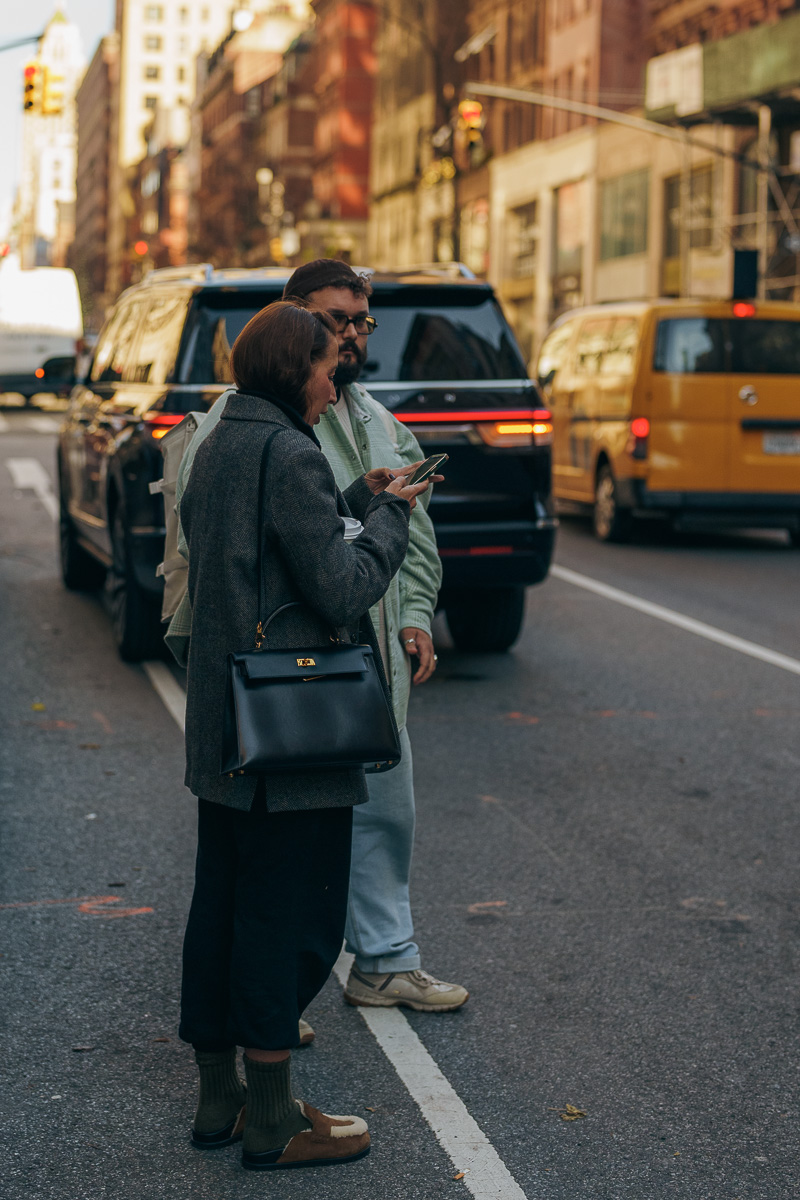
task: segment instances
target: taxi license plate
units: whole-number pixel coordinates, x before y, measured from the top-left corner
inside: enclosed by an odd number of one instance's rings
[[[763,433],[763,450],[766,455],[800,455],[800,432],[792,432],[780,433]]]

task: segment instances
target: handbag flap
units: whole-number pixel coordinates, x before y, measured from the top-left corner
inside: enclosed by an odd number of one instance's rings
[[[329,647],[304,649],[251,651],[231,655],[231,660],[238,671],[247,679],[253,681],[318,678],[328,676],[359,675],[369,669],[373,655],[372,648],[367,645],[333,645]]]

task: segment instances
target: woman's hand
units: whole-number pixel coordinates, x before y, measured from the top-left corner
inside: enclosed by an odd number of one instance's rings
[[[384,491],[397,477],[400,473],[399,470],[395,472],[388,468],[375,468],[364,474],[364,480],[373,495],[378,495]]]

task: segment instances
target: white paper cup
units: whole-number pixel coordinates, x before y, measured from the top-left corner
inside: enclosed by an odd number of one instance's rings
[[[349,542],[355,540],[363,531],[364,527],[358,519],[350,517],[341,517],[344,524],[344,541]]]

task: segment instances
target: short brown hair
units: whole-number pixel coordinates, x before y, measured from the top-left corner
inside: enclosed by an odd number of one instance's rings
[[[301,300],[289,300],[272,303],[257,313],[242,330],[232,346],[229,367],[238,390],[273,393],[303,415],[305,411],[305,388],[309,378],[312,364],[323,358],[336,331],[335,323],[327,313],[311,308]]]

